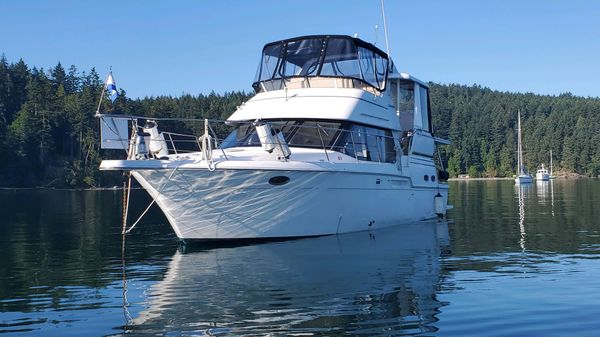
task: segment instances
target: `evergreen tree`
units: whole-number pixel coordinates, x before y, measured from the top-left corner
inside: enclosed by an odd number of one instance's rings
[[[81,79],[78,75],[78,71],[76,67],[77,66],[71,65],[69,69],[68,73],[65,78],[64,83],[65,94],[68,95],[78,92],[80,89]]]
[[[96,186],[103,183],[113,185],[117,176],[101,176],[98,167],[100,160],[98,121],[94,116],[99,103],[103,112],[131,114],[140,116],[157,117],[226,119],[240,105],[253,95],[241,92],[214,93],[194,95],[148,97],[141,99],[130,99],[121,88],[119,97],[114,104],[107,98],[98,102],[103,85],[95,69],[80,73],[74,65],[66,71],[60,62],[46,73],[35,68],[30,69],[23,60],[11,64],[3,55],[0,59],[0,154],[4,159],[0,165],[0,186]],[[430,83],[430,94],[435,136],[451,139],[452,145],[438,149],[452,177],[465,172],[472,176],[513,176],[516,169],[516,111],[521,109],[526,165],[532,172],[542,163],[549,164],[549,150],[553,151],[554,171],[563,170],[593,176],[600,175],[600,103],[600,99],[576,97],[569,93],[556,96],[500,92],[479,86],[445,85]],[[164,130],[197,135],[203,132],[203,122],[161,121],[159,127]],[[220,139],[228,133],[229,126],[214,123],[213,127]],[[101,155],[112,156],[111,151]]]
[[[59,87],[63,87],[63,91],[65,86],[66,82],[67,75],[65,71],[60,62],[54,67],[54,68],[50,70],[50,77],[53,91],[55,92],[57,91]]]
[[[6,58],[4,54],[0,57],[0,132],[4,132],[3,131],[6,125],[7,120],[6,116],[7,112],[7,106],[9,103],[9,97],[11,90],[11,83],[9,66]]]
[[[21,59],[15,64],[13,64],[9,67],[10,71],[10,81],[11,79],[10,90],[8,100],[6,107],[6,120],[7,124],[10,124],[16,114],[21,108],[22,104],[27,100],[27,86],[29,82],[30,71],[24,61]]]

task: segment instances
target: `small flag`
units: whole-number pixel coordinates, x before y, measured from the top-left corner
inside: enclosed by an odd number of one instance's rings
[[[106,91],[113,104],[116,99],[118,95],[116,85],[112,76],[112,72],[110,72],[106,82]]]

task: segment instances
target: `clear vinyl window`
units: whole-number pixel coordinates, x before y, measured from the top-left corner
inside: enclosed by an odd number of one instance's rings
[[[321,148],[339,152],[363,161],[370,161],[394,163],[396,159],[396,152],[391,131],[347,122],[303,120],[275,121],[267,121],[276,132],[282,132],[286,141],[290,147]],[[261,146],[254,124],[249,122],[238,125],[221,144],[222,148]]]

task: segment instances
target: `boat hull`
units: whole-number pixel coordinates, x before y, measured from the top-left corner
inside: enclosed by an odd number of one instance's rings
[[[435,218],[434,198],[439,192],[443,199],[443,205],[447,204],[448,189],[445,183],[436,188],[428,187],[415,187],[409,178],[383,174],[330,171],[309,172],[305,171],[255,170],[219,170],[213,171],[197,169],[193,170],[134,170],[131,175],[142,185],[161,208],[179,238],[183,240],[216,240],[286,238],[327,235],[373,229]]]
[[[536,180],[541,181],[548,181],[550,179],[550,175],[546,173],[536,173]]]
[[[515,178],[515,183],[518,184],[529,184],[533,182],[533,178],[529,175],[520,175]]]

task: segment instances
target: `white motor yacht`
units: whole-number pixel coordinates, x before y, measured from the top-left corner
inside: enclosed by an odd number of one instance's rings
[[[536,171],[536,180],[541,181],[547,181],[550,179],[550,175],[548,171],[549,170],[544,167],[544,164],[542,164],[540,168]]]
[[[224,123],[234,130],[222,141],[215,132],[218,121],[204,120],[204,134],[187,138],[198,147],[190,152],[178,151],[174,134],[160,128],[161,119],[100,114],[104,148],[126,148],[127,159],[101,161],[100,170],[120,170],[129,172],[147,191],[166,216],[177,236],[183,241],[198,240],[261,239],[319,236],[380,228],[444,216],[448,207],[448,173],[433,161],[436,144],[450,144],[445,140],[434,137],[427,84],[407,74],[398,72],[387,54],[371,44],[350,36],[321,35],[299,37],[270,43],[265,46],[253,86],[256,94],[236,110]]]

